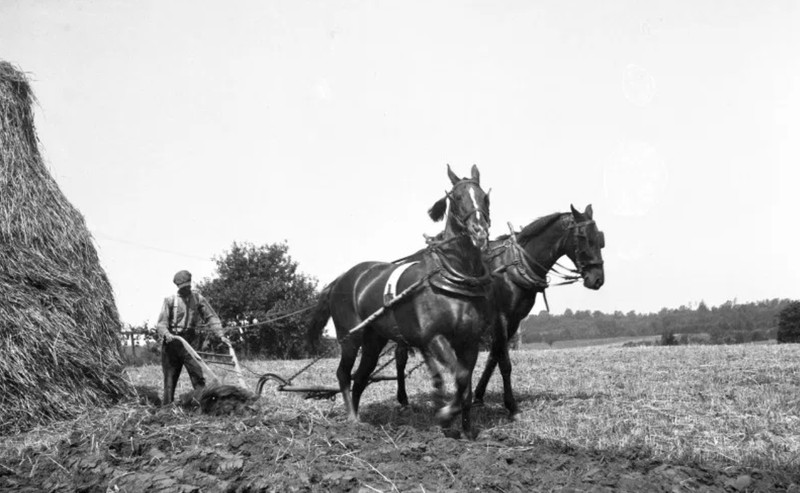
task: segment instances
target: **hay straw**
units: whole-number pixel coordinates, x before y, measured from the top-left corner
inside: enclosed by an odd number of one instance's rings
[[[89,407],[113,402],[132,393],[132,388],[123,375],[118,336],[120,323],[110,284],[101,266],[83,217],[66,199],[46,168],[38,149],[32,109],[35,100],[25,75],[8,63],[0,61],[0,294],[0,424],[0,434],[12,433],[56,420],[73,417]]]

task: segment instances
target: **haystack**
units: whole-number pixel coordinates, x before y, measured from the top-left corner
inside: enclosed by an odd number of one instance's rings
[[[121,326],[112,291],[82,216],[65,198],[44,164],[38,148],[32,109],[34,97],[25,75],[8,63],[0,61],[0,434],[9,434],[59,419],[69,418],[94,406],[109,404],[134,392],[123,372],[118,336]]]

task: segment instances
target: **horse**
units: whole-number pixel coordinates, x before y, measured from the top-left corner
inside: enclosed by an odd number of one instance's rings
[[[445,229],[423,250],[398,263],[369,261],[357,264],[324,288],[312,313],[307,332],[309,343],[316,344],[328,319],[332,317],[341,351],[337,379],[349,419],[357,422],[360,399],[385,345],[391,340],[416,348],[420,351],[430,371],[435,391],[436,418],[446,433],[456,431],[447,429],[458,414],[462,415],[462,432],[473,440],[478,434],[473,428],[470,415],[472,403],[472,376],[478,354],[481,334],[491,326],[494,315],[491,293],[491,278],[480,251],[488,245],[490,220],[488,195],[481,189],[479,169],[473,165],[470,178],[459,178],[448,166],[447,171],[453,187],[427,211],[432,220],[439,221],[446,217]],[[451,400],[445,404],[444,380],[436,362],[445,366],[454,376],[456,390]],[[361,357],[357,370],[350,376],[360,347]]]
[[[525,226],[520,232],[501,236],[491,242],[484,255],[493,275],[492,289],[497,311],[492,333],[492,346],[483,372],[474,392],[474,405],[482,405],[487,384],[495,369],[499,364],[504,386],[504,403],[512,419],[519,411],[511,386],[511,366],[508,343],[515,336],[521,322],[532,310],[538,293],[543,293],[548,286],[547,275],[562,256],[566,255],[576,267],[572,276],[566,277],[568,283],[582,279],[585,287],[596,291],[604,284],[604,269],[601,249],[605,246],[604,232],[599,231],[593,217],[592,205],[588,205],[582,214],[571,205],[571,212],[558,212],[540,218]],[[407,407],[408,399],[405,388],[405,368],[408,357],[408,349],[399,343],[395,350],[398,388],[397,399],[402,407]]]

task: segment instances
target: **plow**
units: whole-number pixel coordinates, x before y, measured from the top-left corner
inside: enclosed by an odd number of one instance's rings
[[[237,409],[242,406],[255,401],[256,397],[253,393],[247,390],[238,359],[232,346],[229,342],[225,341],[228,348],[228,354],[198,352],[182,337],[175,335],[174,339],[180,341],[188,354],[200,365],[206,385],[180,396],[180,403],[182,407],[191,408],[198,407],[206,414],[224,414]],[[207,359],[209,363],[233,367],[233,371],[237,377],[238,385],[223,384],[221,379],[212,371],[203,357]]]
[[[254,393],[249,391],[243,377],[242,369],[230,340],[224,340],[228,350],[227,354],[195,351],[187,341],[179,336],[173,336],[182,343],[186,350],[200,365],[207,384],[204,389],[197,389],[181,397],[182,405],[191,407],[198,404],[204,412],[213,412],[225,402],[251,402],[257,400],[262,395],[265,385],[269,382],[276,382],[278,392],[302,393],[306,399],[333,399],[342,390],[338,387],[311,385],[294,385],[293,380],[320,361],[325,355],[319,356],[294,374],[286,378],[275,373],[264,373],[259,376]],[[405,299],[412,294],[423,284],[423,280],[418,280],[350,330],[348,336],[357,333],[381,316],[395,304]],[[238,386],[224,385],[209,367],[208,363],[232,367],[237,377]],[[369,383],[398,380],[397,375],[380,375],[381,371],[396,359],[393,355],[389,360],[374,370],[369,379]],[[240,329],[262,325],[303,312],[312,307],[307,307],[297,311],[276,317],[268,321],[255,323]],[[405,373],[407,378],[424,363],[420,362]],[[381,357],[385,356],[396,345],[390,345],[382,352]]]
[[[174,335],[175,339],[181,342],[187,352],[200,366],[206,383],[204,387],[183,394],[180,399],[181,406],[189,408],[199,407],[204,413],[224,413],[255,401],[260,398],[268,382],[276,383],[278,392],[301,393],[307,399],[333,399],[342,390],[338,387],[315,385],[297,385],[293,383],[296,378],[323,359],[325,355],[318,357],[289,377],[285,377],[275,373],[260,374],[255,387],[255,392],[248,390],[242,371],[242,367],[230,342],[225,341],[229,353],[217,353],[196,351],[184,338]],[[368,382],[397,381],[397,375],[384,375],[380,373],[396,359],[392,356],[374,371]],[[224,384],[223,379],[219,378],[209,365],[216,365],[228,368],[236,377],[237,385]],[[421,362],[405,373],[407,378],[425,362]],[[395,345],[388,345],[381,356],[387,354],[394,349]],[[359,329],[367,324],[360,324]]]
[[[256,395],[260,397],[266,384],[271,381],[277,383],[277,391],[282,392],[303,393],[306,399],[329,399],[333,400],[337,394],[341,392],[340,387],[312,386],[293,385],[293,380],[319,361],[323,357],[319,357],[314,360],[291,376],[286,378],[274,373],[268,373],[262,374],[258,380],[256,387]],[[388,366],[395,360],[393,355],[390,359],[374,370],[369,379],[369,383],[388,381],[397,381],[397,375],[381,375],[382,370]],[[410,376],[424,362],[421,362],[406,373],[406,377]],[[381,356],[384,356],[396,347],[390,344],[383,352]]]

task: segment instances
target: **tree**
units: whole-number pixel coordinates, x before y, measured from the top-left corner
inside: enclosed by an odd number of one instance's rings
[[[790,303],[778,313],[778,322],[777,343],[795,343],[800,342],[800,301],[795,301]]]
[[[215,258],[217,266],[217,277],[203,280],[197,288],[206,296],[225,326],[246,325],[268,320],[276,316],[309,306],[315,301],[317,280],[298,271],[298,265],[288,253],[288,245],[284,243],[266,244],[258,247],[251,244],[234,242],[230,250]],[[231,339],[243,347],[247,353],[268,357],[287,358],[306,357],[304,339],[305,335],[303,317],[294,316],[243,330],[239,334],[231,332]]]
[[[660,343],[661,346],[675,346],[679,345],[679,341],[672,331],[666,331],[661,334],[661,338]]]

